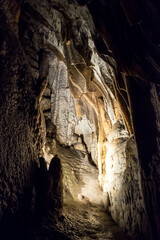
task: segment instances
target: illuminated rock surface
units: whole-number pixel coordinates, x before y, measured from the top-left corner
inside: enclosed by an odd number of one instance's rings
[[[75,234],[75,239],[110,239],[116,239],[119,230],[111,229],[113,236],[109,236],[110,232],[106,229],[111,223],[104,209],[110,213],[115,222],[135,240],[160,240],[160,208],[159,204],[160,154],[159,134],[160,130],[159,57],[159,29],[157,25],[160,15],[157,1],[151,2],[147,0],[138,5],[137,1],[113,0],[86,1],[82,0],[50,0],[46,1],[38,0],[1,0],[0,5],[0,80],[0,193],[0,229],[3,238],[8,240],[12,236],[18,239],[30,239],[32,234],[32,226],[34,226],[37,195],[37,177],[36,172],[39,167],[38,157],[44,156],[48,163],[57,152],[62,162],[64,190],[64,198],[67,202],[64,221],[57,226],[62,233]],[[74,221],[69,222],[75,212]],[[81,210],[76,210],[79,202]],[[101,224],[103,232],[98,231]],[[75,207],[69,206],[69,200]],[[86,228],[90,229],[86,237]],[[41,189],[41,185],[39,180],[38,188]],[[81,226],[84,221],[87,226]],[[53,230],[53,223],[49,231]]]
[[[61,233],[65,235],[64,236],[62,237],[58,237],[55,239],[65,239],[66,235],[69,239],[76,240],[81,240],[79,239],[88,240],[96,239],[101,240],[129,240],[130,238],[125,235],[122,231],[115,223],[112,219],[103,209],[91,206],[86,204],[86,205],[81,204],[71,201],[69,201],[64,204],[64,209],[63,214],[64,218],[62,222],[57,223],[56,227],[56,231]],[[48,229],[44,227],[44,230],[43,230],[48,237],[47,239],[52,239],[52,228],[48,228]]]

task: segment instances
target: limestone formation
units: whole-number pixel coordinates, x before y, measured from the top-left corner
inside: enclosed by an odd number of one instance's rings
[[[48,197],[48,209],[50,214],[53,215],[54,218],[60,217],[62,213],[63,203],[63,177],[61,161],[58,156],[57,153],[52,159],[50,163],[49,169],[49,173],[51,176],[53,180],[53,183],[51,189],[50,194]]]
[[[139,3],[135,0],[105,0],[50,0],[46,1],[38,0],[0,0],[0,107],[0,160],[0,229],[4,238],[8,238],[17,231],[17,225],[21,230],[20,238],[22,239],[26,232],[30,232],[34,214],[42,218],[50,212],[53,218],[61,215],[62,203],[62,190],[66,201],[76,201],[88,206],[92,205],[104,208],[109,212],[116,223],[134,239],[156,240],[160,239],[159,175],[160,163],[159,133],[160,129],[159,58],[159,29],[157,25],[160,16],[158,2],[146,0]],[[46,163],[41,158],[39,171],[37,175],[38,159],[43,155],[48,163]],[[54,156],[57,152],[61,160],[54,163]],[[11,234],[6,230],[11,227]],[[50,165],[48,172],[46,164]],[[62,170],[64,175],[62,185]]]

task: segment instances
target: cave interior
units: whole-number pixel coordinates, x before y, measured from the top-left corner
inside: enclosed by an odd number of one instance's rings
[[[160,48],[160,4],[158,0],[46,0],[0,0],[0,142],[0,240],[17,239],[32,240],[77,240],[81,239],[88,240],[97,239],[102,240],[160,240]]]

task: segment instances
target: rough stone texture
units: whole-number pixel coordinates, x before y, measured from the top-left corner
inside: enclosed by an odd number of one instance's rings
[[[159,171],[160,167],[159,158],[160,154],[159,139],[159,108],[160,104],[159,91],[159,86],[153,83],[149,83],[145,82],[140,86],[137,82],[135,78],[132,83],[134,87],[137,91],[137,99],[133,98],[133,93],[130,83],[128,84],[130,93],[130,96],[132,100],[133,117],[133,121],[135,129],[135,133],[137,144],[139,150],[139,154],[141,174],[141,182],[142,188],[143,198],[145,205],[145,209],[147,213],[147,218],[149,225],[148,231],[149,239],[159,239],[160,234],[159,231],[160,222],[159,207],[158,203],[160,198],[159,191],[159,185],[160,173]],[[140,119],[136,119],[135,115],[139,115]],[[143,108],[145,104],[148,108]],[[144,121],[141,120],[145,117]],[[138,100],[138,106],[136,104]]]
[[[53,180],[52,187],[51,185],[50,195],[47,204],[49,212],[50,215],[57,220],[59,219],[62,214],[63,202],[63,179],[62,166],[60,158],[56,155],[52,159],[50,163],[49,169],[49,173],[51,176]]]
[[[57,143],[57,144],[54,145],[53,150],[51,147],[51,152],[58,152],[58,154],[62,162],[63,172],[64,178],[64,198],[68,200],[72,199],[75,201],[79,201],[85,204],[90,203],[94,205],[103,206],[104,206],[106,201],[105,197],[106,195],[102,190],[99,185],[98,180],[98,170],[96,166],[91,162],[86,153],[79,150],[72,149],[68,148],[64,148]]]
[[[28,210],[32,197],[27,197],[34,192],[29,190],[31,186],[32,164],[39,154],[43,138],[43,151],[48,163],[56,151],[67,152],[69,160],[61,153],[66,192],[74,198],[86,203],[103,204],[108,208],[116,222],[129,232],[135,239],[160,239],[159,227],[160,223],[159,210],[159,132],[160,128],[159,117],[160,98],[159,93],[159,30],[154,20],[159,22],[158,5],[157,0],[151,3],[147,0],[139,5],[137,1],[113,0],[85,1],[60,0],[53,1],[25,0],[20,14],[20,1],[7,1],[0,2],[2,24],[0,24],[2,35],[0,40],[1,82],[0,110],[3,117],[1,121],[1,176],[2,181],[0,195],[2,200],[1,207],[1,212],[4,222],[20,208],[19,200],[25,206],[21,212]],[[138,157],[135,142],[130,135],[134,132],[138,151]],[[88,6],[96,26],[95,28],[87,7]],[[87,6],[79,6],[76,2],[82,5],[87,3]],[[98,179],[102,189],[100,190],[98,184]],[[95,186],[96,194],[92,193]]]
[[[68,159],[63,154],[61,155],[64,174],[64,178],[66,193],[70,194],[75,200],[86,201],[103,205],[109,208],[114,220],[127,230],[136,238],[141,231],[146,231],[145,227],[143,223],[145,216],[142,198],[140,190],[140,182],[137,177],[138,167],[138,159],[136,150],[133,151],[128,148],[129,136],[132,131],[129,112],[129,105],[123,80],[117,72],[117,67],[115,62],[111,56],[98,55],[101,40],[97,37],[93,23],[86,7],[81,7],[74,2],[62,1],[55,1],[53,5],[49,2],[33,1],[27,0],[23,8],[20,20],[20,34],[22,43],[34,77],[38,79],[39,75],[47,80],[47,87],[42,97],[41,106],[45,117],[46,139],[46,143],[44,147],[44,155],[49,163],[56,151],[64,152],[57,147],[56,141],[65,147],[68,147],[68,156],[73,151],[76,156]],[[98,172],[89,162],[89,158],[98,166]],[[136,149],[135,142],[131,141],[132,148]],[[103,191],[99,190],[97,178]],[[93,184],[96,190],[96,195],[93,194]],[[96,197],[100,199],[95,202]],[[72,146],[76,151],[71,150]],[[93,196],[90,198],[91,192]],[[113,179],[110,179],[110,174]],[[133,173],[129,170],[132,169]]]
[[[104,181],[104,191],[108,192],[109,196],[109,210],[114,220],[119,223],[122,228],[128,230],[134,239],[138,236],[140,239],[140,233],[146,230],[145,219],[145,215],[144,211],[143,204],[142,194],[140,190],[140,176],[139,165],[136,146],[134,138],[133,136],[126,141],[120,137],[118,140],[120,142],[116,143],[114,141],[108,144],[108,148],[109,150],[106,156],[106,173]],[[140,224],[143,222],[143,225]]]
[[[59,222],[56,226],[56,230],[57,229],[68,236],[73,240],[82,240],[80,239],[87,240],[97,239],[106,240],[130,240],[130,239],[127,235],[122,232],[121,228],[118,227],[109,215],[108,216],[104,210],[104,209],[98,207],[92,206],[87,206],[80,203],[75,202],[71,201],[67,201],[64,207],[63,215],[64,213],[65,218],[63,223]],[[72,233],[71,234],[70,229],[72,229]]]
[[[146,219],[147,227],[144,232],[145,238],[150,239],[160,239],[160,207],[158,203],[160,198],[159,185],[160,174],[159,170],[160,166],[159,129],[159,118],[157,114],[159,114],[159,74],[160,52],[159,46],[160,40],[160,33],[158,29],[158,23],[160,20],[160,9],[158,1],[142,1],[139,5],[139,1],[129,1],[121,0],[113,1],[109,0],[105,1],[101,0],[97,1],[84,1],[78,0],[79,3],[84,4],[86,3],[91,13],[98,32],[105,42],[105,47],[99,46],[101,53],[110,56],[114,56],[120,71],[122,75],[122,79],[118,78],[116,91],[120,102],[126,114],[126,108],[119,96],[124,97],[126,103],[126,98],[124,94],[126,89],[129,99],[129,109],[131,110],[132,120],[138,150],[141,178],[141,186],[145,209],[147,215]]]
[[[19,232],[19,236],[26,231],[26,238],[28,235],[28,228],[30,226],[34,208],[34,194],[33,179],[34,165],[40,153],[41,144],[40,115],[38,107],[38,96],[35,90],[35,83],[29,71],[29,67],[24,53],[17,35],[17,31],[15,31],[17,19],[13,18],[19,15],[18,1],[16,5],[10,5],[8,1],[1,1],[0,6],[0,29],[1,33],[0,44],[0,116],[1,114],[0,123],[0,196],[0,234],[2,239],[13,238],[18,230]],[[6,6],[10,6],[13,12],[10,12],[10,8]]]
[[[59,143],[66,146],[77,145],[77,136],[83,136],[83,141],[92,157],[96,163],[99,154],[97,146],[99,137],[102,142],[111,124],[116,122],[120,117],[117,103],[113,94],[113,84],[111,79],[114,77],[114,70],[100,58],[95,50],[95,46],[91,37],[94,27],[91,18],[87,19],[89,15],[86,8],[82,8],[75,4],[70,4],[66,1],[63,2],[63,12],[59,7],[59,1],[55,4],[48,15],[47,9],[49,5],[37,1],[35,6],[34,2],[26,1],[22,12],[20,24],[23,28],[20,27],[20,32],[21,40],[33,73],[34,77],[41,75],[48,80],[49,96],[45,93],[41,104],[46,118],[51,119],[51,121],[56,128],[56,138]],[[94,125],[93,129],[88,132],[82,127],[84,123],[84,118],[88,126]],[[66,27],[67,34],[63,29],[66,23],[66,19],[71,22],[70,27]],[[39,64],[36,68],[33,63],[36,59]],[[111,88],[104,86],[105,80]],[[83,44],[86,44],[85,48],[82,48]],[[50,107],[49,98],[51,103],[51,110]],[[98,123],[96,119],[100,119]],[[70,37],[70,39],[65,38]]]

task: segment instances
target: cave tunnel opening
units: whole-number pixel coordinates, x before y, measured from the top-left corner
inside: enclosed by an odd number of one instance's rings
[[[129,219],[129,214],[133,209],[137,209],[138,214],[143,218],[143,209],[141,201],[137,205],[137,199],[141,199],[141,193],[139,187],[140,183],[138,165],[138,159],[136,145],[134,138],[130,130],[131,128],[129,120],[127,122],[125,112],[121,106],[115,90],[116,72],[112,65],[101,58],[98,53],[91,35],[91,29],[92,25],[88,27],[83,18],[74,23],[70,30],[72,38],[66,41],[66,44],[60,44],[55,46],[46,40],[43,51],[41,50],[41,55],[40,68],[47,79],[46,86],[41,97],[40,102],[43,138],[44,138],[43,153],[48,165],[56,153],[61,160],[63,172],[64,200],[65,209],[70,209],[64,214],[69,218],[69,212],[73,214],[73,205],[76,217],[74,221],[81,220],[77,215],[80,211],[76,213],[76,202],[79,209],[84,210],[83,203],[86,209],[90,207],[90,211],[84,213],[88,219],[93,210],[91,206],[97,206],[102,208],[110,213],[114,219],[122,228],[126,230],[123,218]],[[98,230],[99,237],[108,238],[109,233]],[[125,92],[123,98],[127,110],[129,104]],[[130,192],[132,188],[138,194],[130,198]],[[133,201],[134,203],[131,210],[129,204]],[[134,173],[130,173],[130,168],[134,169]],[[33,38],[32,44],[38,40]],[[81,226],[78,223],[79,228],[79,235]],[[65,222],[70,226],[71,222]],[[59,223],[59,227],[65,227]],[[125,201],[125,207],[122,205]],[[78,27],[79,33],[76,32]],[[118,209],[122,209],[121,213]]]
[[[120,230],[116,228],[106,211],[111,213],[117,220],[120,216],[118,211],[119,205],[119,198],[125,198],[126,193],[123,187],[123,183],[129,181],[128,177],[136,177],[129,174],[130,165],[134,160],[134,165],[138,179],[138,169],[137,152],[134,138],[129,132],[126,125],[118,103],[112,91],[114,74],[110,66],[103,61],[96,53],[92,60],[96,62],[99,58],[99,64],[94,63],[94,68],[88,68],[85,63],[78,63],[74,64],[72,59],[72,64],[67,67],[63,61],[59,60],[55,52],[48,52],[46,58],[49,64],[48,73],[49,77],[48,82],[42,96],[40,103],[42,123],[42,127],[44,136],[43,155],[49,167],[51,159],[57,154],[61,161],[63,172],[63,201],[64,205],[62,215],[64,218],[63,222],[57,222],[57,228],[66,233],[72,227],[75,240],[78,237],[85,238],[86,236],[91,239],[97,236],[97,238],[108,239],[109,237],[127,239]],[[103,218],[105,218],[105,225],[99,230]],[[104,77],[108,77],[109,87],[104,81]],[[63,57],[67,61],[68,54]],[[133,183],[126,187],[134,187]],[[70,72],[68,74],[68,68],[70,68]],[[128,171],[128,176],[124,174]],[[140,192],[136,185],[136,190]],[[97,70],[100,74],[97,76]],[[76,223],[76,228],[73,223]],[[104,229],[111,229],[106,231]],[[77,230],[79,232],[77,237]],[[130,201],[125,199],[126,202]]]
[[[159,29],[157,25],[160,15],[157,1],[144,1],[139,5],[137,0],[126,1],[122,0],[108,1],[54,0],[43,1],[37,0],[2,0],[0,4],[0,84],[0,226],[0,238],[4,240],[15,239],[37,240],[46,239],[67,240],[92,239],[111,239],[160,240],[159,172],[160,166],[159,122],[160,118],[159,69]]]

